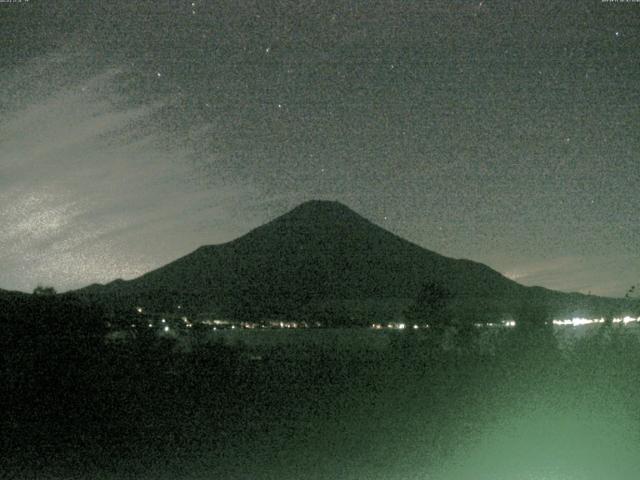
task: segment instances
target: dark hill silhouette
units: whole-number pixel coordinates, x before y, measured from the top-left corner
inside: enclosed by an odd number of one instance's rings
[[[27,293],[16,291],[12,291],[0,289],[0,299],[8,299],[18,297],[22,297],[28,295]]]
[[[448,258],[409,242],[379,227],[338,202],[310,201],[233,241],[219,245],[204,246],[169,264],[129,281],[117,280],[105,285],[93,285],[77,292],[95,299],[129,307],[138,304],[155,311],[169,311],[181,304],[185,311],[198,313],[207,312],[239,319],[316,316],[323,312],[334,319],[340,316],[343,323],[362,323],[378,317],[382,322],[398,315],[413,301],[425,282],[433,282],[443,286],[454,294],[458,310],[484,320],[512,314],[523,301],[532,298],[555,311],[578,307],[597,298],[576,294],[564,294],[540,288],[524,287],[486,266],[473,261]],[[608,299],[596,299],[595,303],[612,306]]]

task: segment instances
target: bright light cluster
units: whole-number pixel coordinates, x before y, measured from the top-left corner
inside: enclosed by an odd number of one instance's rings
[[[603,318],[599,318],[591,319],[579,317],[575,317],[570,319],[556,319],[552,321],[553,325],[558,326],[570,326],[575,327],[596,324],[603,324],[607,321]],[[379,323],[374,323],[369,326],[374,330],[391,329],[401,330],[408,327],[403,323],[392,322],[387,324]],[[516,327],[516,320],[506,320],[499,323],[475,323],[476,328],[489,327]],[[618,318],[613,318],[611,323],[618,324],[640,323],[640,317],[625,316]],[[419,326],[415,324],[411,326],[413,329],[428,328],[428,325]]]
[[[604,318],[591,319],[575,317],[571,319],[557,320],[553,320],[553,324],[559,326],[579,326],[595,324],[602,324],[606,322]],[[640,317],[634,318],[636,317],[626,316],[621,318],[614,318],[611,322],[616,324],[623,323],[623,324],[634,323],[640,322]]]
[[[576,318],[569,319],[557,320],[553,320],[553,324],[559,326],[579,326],[592,324],[603,323],[605,322],[604,318],[596,319],[589,319],[585,318],[575,317]]]

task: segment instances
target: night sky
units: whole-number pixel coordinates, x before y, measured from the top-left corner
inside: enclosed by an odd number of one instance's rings
[[[617,296],[640,280],[640,133],[640,2],[572,1],[360,1],[156,0],[152,1],[26,0],[0,4],[0,288],[30,291],[40,282],[62,290],[139,275],[202,246],[230,240],[310,199],[336,199],[392,232],[439,253],[483,262],[523,284]]]

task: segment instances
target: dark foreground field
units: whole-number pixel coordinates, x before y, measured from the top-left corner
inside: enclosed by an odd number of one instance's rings
[[[43,342],[3,352],[2,478],[33,479],[359,479],[398,479],[495,480],[636,479],[640,477],[640,350],[636,336],[627,334],[623,327],[610,326],[593,330],[572,346],[559,350],[549,332],[502,331],[480,349],[475,338],[465,339],[456,349],[442,350],[439,339],[425,333],[399,332],[385,349],[336,349],[331,346],[277,347],[252,352],[243,346],[202,345],[189,354],[176,350],[171,341],[148,341],[119,346],[67,347]]]

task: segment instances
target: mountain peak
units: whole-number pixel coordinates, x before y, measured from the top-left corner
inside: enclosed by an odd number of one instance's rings
[[[251,244],[256,241],[281,246],[281,242],[294,242],[300,245],[310,241],[315,244],[321,236],[328,242],[334,242],[329,237],[335,237],[339,241],[345,240],[345,236],[351,236],[356,232],[360,232],[360,236],[366,236],[372,228],[377,231],[382,230],[371,222],[340,202],[323,200],[311,200],[300,204],[288,212],[253,230],[246,235],[235,240],[235,244],[250,244],[247,248],[256,248]]]
[[[326,220],[336,221],[355,220],[363,220],[363,217],[345,205],[337,201],[321,200],[309,200],[297,206],[279,218],[285,220],[319,221]]]
[[[350,212],[354,214],[356,213],[345,205],[337,201],[327,200],[309,200],[300,204],[290,212],[311,211],[336,212]]]

